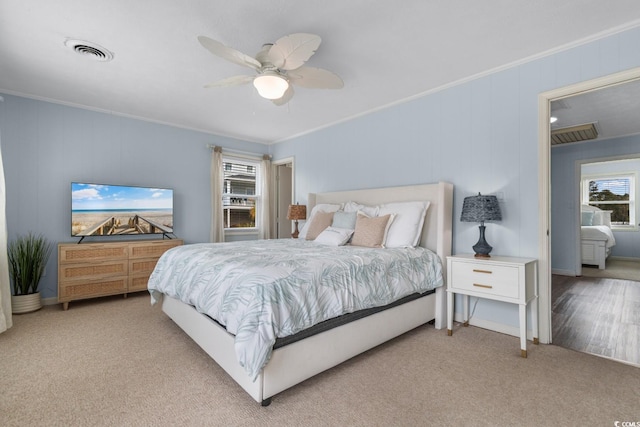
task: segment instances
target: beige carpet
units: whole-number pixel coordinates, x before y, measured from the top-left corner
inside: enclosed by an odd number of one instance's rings
[[[49,306],[37,312],[14,317],[14,327],[0,336],[0,426],[253,426],[417,426],[613,426],[615,421],[640,421],[640,369],[550,345],[529,346],[529,358],[519,358],[518,338],[476,328],[456,326],[452,338],[430,326],[421,327],[274,397],[272,405],[264,408],[254,401],[156,307],[150,307],[148,295],[140,294],[124,299],[120,297],[73,303],[66,313],[58,306]]]
[[[596,267],[583,265],[582,272],[582,276],[620,279],[638,281],[640,282],[640,260],[629,260],[612,258],[614,259],[607,259],[605,265],[605,269],[601,270]]]

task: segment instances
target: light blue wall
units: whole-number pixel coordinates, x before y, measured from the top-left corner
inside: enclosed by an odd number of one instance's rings
[[[579,162],[590,159],[602,159],[623,156],[640,156],[640,135],[634,135],[605,141],[597,140],[576,144],[554,147],[551,151],[551,192],[552,204],[551,208],[552,218],[552,268],[567,274],[575,274],[578,257],[575,244],[578,234],[578,214],[579,206],[576,197],[576,193]],[[631,257],[640,257],[640,232],[615,232],[616,245],[612,250],[612,256]]]
[[[210,150],[205,147],[210,144],[263,154],[267,153],[268,146],[220,137],[174,127],[3,94],[4,102],[0,102],[0,132],[6,184],[8,239],[30,231],[43,233],[53,242],[77,242],[77,238],[70,238],[70,182],[76,181],[147,186],[169,187],[174,189],[174,227],[176,235],[189,243],[208,241],[210,226]],[[53,252],[40,288],[44,298],[57,297],[57,253]]]
[[[529,257],[538,257],[538,143],[538,93],[640,66],[640,27],[631,30],[496,73],[316,132],[274,145],[272,151],[275,160],[295,156],[296,201],[305,202],[309,192],[414,184],[444,180],[455,184],[453,243],[453,253],[468,253],[478,238],[477,224],[458,222],[463,198],[474,193],[503,193],[503,222],[488,224],[486,240],[494,247],[493,254]],[[518,308],[488,301],[480,301],[475,312],[476,318],[512,326],[518,325]]]
[[[444,180],[455,184],[453,250],[458,253],[469,252],[478,238],[477,225],[458,221],[463,197],[477,193],[504,193],[503,222],[488,224],[486,236],[495,254],[538,257],[538,93],[640,66],[640,27],[613,36],[484,77],[270,147],[275,160],[295,156],[296,200],[305,203],[309,192],[402,185]],[[53,241],[69,241],[69,182],[76,180],[173,187],[176,195],[175,232],[189,242],[207,241],[209,231],[209,154],[205,144],[216,144],[245,151],[264,153],[266,146],[151,123],[6,95],[5,102],[0,104],[0,127],[7,188],[7,217],[10,237],[32,230],[45,232]],[[513,326],[517,325],[517,308],[482,300],[474,313],[477,318]],[[53,256],[43,282],[44,297],[56,296],[56,264]]]

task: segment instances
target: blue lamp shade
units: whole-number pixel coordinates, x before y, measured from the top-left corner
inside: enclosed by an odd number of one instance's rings
[[[479,222],[480,237],[477,243],[473,247],[476,257],[488,258],[492,248],[485,240],[485,230],[484,221],[498,221],[502,220],[501,210],[496,196],[490,195],[482,195],[479,193],[475,196],[466,197],[463,202],[462,212],[460,220],[463,222]]]

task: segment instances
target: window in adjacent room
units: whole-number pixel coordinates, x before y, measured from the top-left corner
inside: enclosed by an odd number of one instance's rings
[[[623,173],[625,174],[607,175],[593,175],[582,178],[582,203],[596,207],[602,210],[611,211],[611,222],[612,228],[624,229],[635,228],[635,210],[636,199],[635,195],[636,173]]]
[[[223,188],[223,210],[224,216],[223,221],[225,229],[255,229],[256,225],[257,211],[259,207],[260,171],[260,162],[244,159],[228,157],[223,157],[223,164],[224,179]]]

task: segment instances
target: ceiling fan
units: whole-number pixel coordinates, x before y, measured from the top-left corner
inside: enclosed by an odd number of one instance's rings
[[[319,68],[304,66],[305,62],[314,54],[321,42],[321,38],[317,35],[304,33],[295,33],[278,39],[275,43],[264,44],[261,51],[256,54],[255,58],[238,51],[206,36],[199,36],[198,39],[202,46],[215,55],[239,65],[254,69],[258,75],[240,75],[231,77],[206,85],[207,88],[240,85],[252,82],[261,96],[272,101],[276,106],[284,105],[291,99],[294,93],[292,85],[314,89],[341,89],[344,85],[342,79],[332,72]]]

